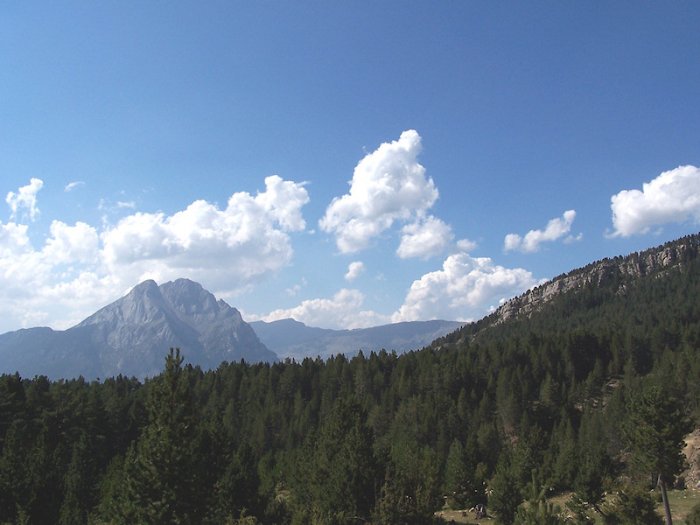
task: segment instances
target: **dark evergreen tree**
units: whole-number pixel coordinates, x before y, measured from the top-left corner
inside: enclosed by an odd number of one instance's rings
[[[71,456],[71,460],[64,478],[64,496],[59,515],[59,525],[83,525],[87,523],[88,515],[95,502],[94,468],[94,464],[89,454],[88,437],[83,434],[74,445]]]
[[[163,374],[150,384],[148,407],[149,422],[135,447],[127,455],[124,467],[124,489],[119,518],[123,521],[156,524],[190,524],[201,520],[201,507],[204,502],[198,499],[199,494],[193,475],[197,470],[192,450],[193,436],[195,421],[191,388],[182,366],[183,358],[178,350],[171,350],[167,357]]]
[[[631,448],[633,460],[640,470],[657,477],[657,482],[662,494],[667,525],[673,525],[667,494],[667,486],[684,469],[685,459],[683,453],[684,437],[693,428],[686,414],[686,407],[682,401],[649,380],[637,390],[630,393],[628,405],[628,419],[625,426],[625,432]]]
[[[489,484],[490,493],[488,502],[490,511],[495,512],[497,523],[503,525],[512,525],[515,521],[517,509],[523,500],[518,472],[514,465],[510,453],[503,453],[498,464],[494,475]]]
[[[340,399],[322,423],[314,453],[314,463],[309,486],[312,499],[311,517],[313,523],[329,525],[344,523],[349,520],[368,520],[375,501],[377,486],[377,469],[373,451],[372,431],[366,426],[366,414],[355,401]]]
[[[451,444],[447,458],[445,477],[445,489],[444,491],[447,496],[447,501],[451,508],[464,508],[474,493],[473,482],[472,484],[473,471],[467,463],[467,459],[462,445],[460,441],[456,439]]]

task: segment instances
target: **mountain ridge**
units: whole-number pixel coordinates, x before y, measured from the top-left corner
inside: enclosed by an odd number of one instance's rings
[[[250,323],[262,341],[282,358],[302,359],[306,357],[321,357],[325,358],[338,354],[352,356],[361,351],[366,353],[384,350],[400,353],[410,350],[416,350],[428,345],[436,339],[456,330],[466,323],[441,320],[403,322],[364,328],[337,330],[311,327],[293,319],[284,319],[270,322],[254,321]]]
[[[498,323],[535,311],[558,295],[589,285],[599,286],[631,278],[635,279],[679,265],[697,257],[700,246],[700,233],[683,237],[645,250],[611,258],[604,258],[558,276],[507,301],[492,314]]]
[[[224,361],[277,361],[277,356],[261,343],[256,334],[242,318],[239,311],[223,301],[219,301],[199,284],[186,279],[180,279],[159,285],[150,279],[137,285],[125,296],[102,308],[76,325],[64,331],[55,331],[49,328],[32,328],[0,335],[0,359],[3,371],[18,371],[23,375],[48,375],[52,377],[74,377],[81,375],[87,378],[103,377],[121,374],[143,378],[160,372],[164,356],[171,347],[182,347],[189,363],[207,368],[214,368]]]
[[[150,279],[138,284],[125,296],[102,308],[76,325],[64,331],[56,331],[46,327],[28,328],[0,335],[0,372],[20,372],[23,376],[42,375],[67,378],[82,375],[87,378],[103,377],[121,374],[143,378],[160,372],[163,357],[171,346],[182,348],[189,363],[208,369],[217,367],[222,361],[276,361],[280,357],[300,360],[307,357],[328,357],[338,354],[353,355],[360,351],[369,352],[383,350],[401,352],[439,345],[441,341],[476,335],[483,328],[493,328],[512,320],[525,319],[540,311],[558,298],[591,287],[610,290],[621,295],[636,280],[663,273],[697,260],[700,252],[700,234],[693,234],[629,255],[602,259],[560,275],[509,300],[483,319],[467,324],[451,321],[428,321],[403,323],[351,330],[334,330],[307,326],[303,323],[290,319],[271,322],[255,321],[249,324],[242,319],[240,312],[206,290],[198,283],[183,278],[159,285]]]

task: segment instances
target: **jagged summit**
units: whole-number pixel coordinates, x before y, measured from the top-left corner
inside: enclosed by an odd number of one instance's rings
[[[104,377],[120,374],[144,377],[160,373],[164,357],[170,347],[180,347],[188,362],[212,369],[224,361],[275,361],[278,357],[262,343],[237,310],[204,289],[200,284],[187,279],[179,279],[159,286],[154,280],[147,280],[134,287],[127,295],[103,308],[68,330],[32,329],[0,335],[0,353],[1,371],[8,372],[18,371],[23,375],[45,374],[54,377]]]

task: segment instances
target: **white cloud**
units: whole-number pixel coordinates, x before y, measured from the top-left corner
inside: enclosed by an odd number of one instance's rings
[[[531,253],[536,252],[540,249],[540,245],[545,242],[552,242],[565,237],[568,243],[581,238],[580,235],[577,237],[567,236],[571,229],[572,224],[576,216],[575,210],[568,210],[563,213],[562,217],[551,219],[548,223],[544,230],[531,230],[523,237],[515,233],[511,233],[505,236],[504,243],[504,251],[520,251],[526,253]]]
[[[82,181],[72,181],[67,184],[64,188],[64,192],[70,192],[75,189],[79,187],[84,186],[85,183]]]
[[[351,180],[349,193],[332,200],[319,224],[322,230],[335,236],[338,249],[343,253],[357,252],[367,247],[373,239],[391,227],[397,221],[414,222],[433,206],[438,197],[438,192],[431,178],[425,177],[425,168],[416,161],[421,149],[421,138],[415,130],[403,131],[398,140],[380,145],[378,149],[364,157],[356,166]]]
[[[88,263],[96,261],[99,254],[99,237],[97,231],[92,227],[82,222],[77,222],[74,226],[70,226],[60,221],[54,220],[50,227],[51,235],[41,253],[54,264],[63,263]]]
[[[266,190],[255,195],[243,192],[233,194],[224,209],[202,200],[195,201],[185,209],[171,215],[160,213],[132,213],[113,225],[103,226],[101,231],[82,222],[69,225],[57,220],[51,223],[49,235],[41,248],[32,247],[27,225],[0,222],[0,287],[3,291],[3,301],[0,305],[0,332],[41,320],[61,329],[80,320],[108,302],[116,299],[146,277],[161,281],[188,276],[220,294],[243,289],[289,263],[293,254],[289,233],[305,229],[301,209],[308,201],[308,194],[302,185],[273,176],[265,179]],[[10,201],[31,209],[33,201],[14,198]]]
[[[622,191],[611,197],[612,220],[614,229],[612,236],[627,237],[636,234],[648,233],[652,228],[672,223],[682,223],[688,221],[700,222],[700,168],[690,165],[686,165],[662,173],[650,182],[643,184],[642,191],[635,189]]]
[[[0,221],[0,259],[4,259],[32,250],[27,233],[28,226],[14,223],[3,224]]]
[[[510,269],[494,264],[490,258],[474,258],[463,252],[448,256],[444,262],[442,269],[425,274],[411,285],[403,304],[392,316],[392,322],[435,319],[467,321],[478,319],[485,315],[503,299],[513,297],[538,283],[529,271],[519,268]]]
[[[299,292],[308,284],[306,279],[302,278],[300,283],[295,284],[292,286],[286,289],[285,291],[287,295],[292,297],[298,295]]]
[[[452,239],[453,235],[450,226],[445,223],[441,220],[431,215],[426,218],[422,218],[413,223],[405,225],[402,229],[402,235],[400,244],[397,250],[397,255],[401,258],[406,258],[419,257],[425,259],[443,252]]]
[[[362,310],[364,296],[360,291],[352,289],[341,289],[331,298],[321,298],[305,300],[294,308],[274,310],[261,318],[269,322],[282,319],[291,318],[304,323],[308,326],[338,329],[368,327],[389,322],[389,318],[368,310]]]
[[[53,327],[64,328],[74,323],[104,304],[109,299],[114,299],[115,289],[108,275],[98,278],[94,272],[83,267],[97,267],[97,232],[83,222],[70,226],[55,220],[50,227],[50,235],[41,250],[34,249],[28,237],[28,226],[14,223],[0,224],[0,287],[3,291],[3,300],[0,304],[0,332],[22,326],[31,326],[48,321]]]
[[[344,277],[349,282],[354,280],[365,271],[365,266],[363,262],[359,261],[354,261],[349,264],[348,269]]]
[[[478,247],[477,243],[468,239],[461,239],[456,242],[457,250],[468,253],[472,251]]]
[[[37,200],[36,196],[43,186],[43,181],[36,178],[31,178],[29,184],[19,188],[17,193],[10,191],[6,197],[6,201],[11,210],[11,219],[16,219],[21,209],[26,209],[31,221],[35,221],[39,214],[39,209],[37,205]]]
[[[135,209],[137,204],[133,201],[117,201],[116,206],[120,209]]]
[[[149,277],[158,281],[187,276],[215,289],[226,286],[229,290],[246,285],[288,264],[293,254],[288,232],[301,230],[305,227],[300,208],[308,202],[308,194],[302,185],[272,176],[265,179],[266,191],[253,196],[245,192],[234,193],[225,209],[220,209],[215,205],[202,200],[195,201],[184,210],[169,216],[159,213],[136,213],[121,220],[113,227],[102,234],[105,261],[113,273],[126,273],[134,282]]]

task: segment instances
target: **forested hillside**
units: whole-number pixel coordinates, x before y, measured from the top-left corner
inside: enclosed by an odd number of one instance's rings
[[[184,364],[177,351],[168,356],[163,374],[143,384],[121,376],[100,382],[60,381],[7,375],[0,377],[0,523],[209,523],[330,524],[371,522],[376,524],[431,523],[434,512],[446,504],[460,509],[484,502],[501,523],[559,523],[538,518],[533,513],[553,514],[537,499],[542,487],[549,493],[576,492],[570,512],[579,523],[599,511],[620,523],[653,523],[656,518],[646,510],[650,479],[672,485],[681,469],[679,442],[700,415],[700,271],[696,237],[689,238],[694,248],[676,263],[640,274],[615,277],[602,281],[585,280],[521,315],[496,323],[495,317],[470,325],[422,350],[398,356],[384,351],[355,357],[268,364],[232,363],[207,372]],[[624,491],[616,501],[603,504],[603,491]],[[529,497],[530,506],[515,508]]]

